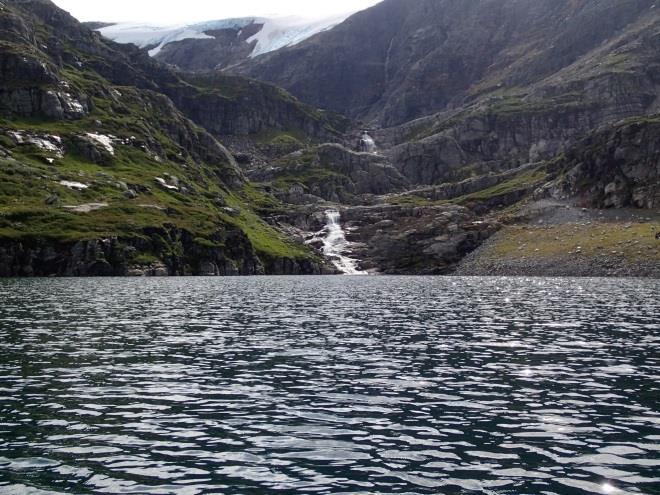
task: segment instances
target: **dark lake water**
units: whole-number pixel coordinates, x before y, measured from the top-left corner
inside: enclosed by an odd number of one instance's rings
[[[295,278],[0,280],[0,494],[104,493],[179,494],[343,493],[348,494],[660,494],[660,280],[355,277]]]

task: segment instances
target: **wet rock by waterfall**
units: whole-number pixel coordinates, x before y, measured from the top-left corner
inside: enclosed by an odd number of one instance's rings
[[[350,258],[346,254],[350,252],[350,244],[347,240],[344,231],[341,226],[340,221],[341,216],[339,212],[335,210],[329,210],[325,212],[327,221],[326,228],[327,234],[323,241],[323,254],[330,259],[337,269],[344,274],[351,275],[359,275],[366,274],[366,272],[360,271],[357,266],[357,260]]]

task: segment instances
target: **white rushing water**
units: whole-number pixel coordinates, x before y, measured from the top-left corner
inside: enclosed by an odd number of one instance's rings
[[[367,273],[357,269],[357,261],[344,254],[349,251],[350,245],[346,238],[340,223],[340,213],[335,210],[328,210],[326,213],[327,222],[326,226],[327,234],[324,239],[323,254],[331,260],[338,270],[347,275],[362,275]]]
[[[365,131],[362,135],[361,139],[364,147],[364,152],[374,153],[377,151],[377,147],[375,142],[373,138]]]

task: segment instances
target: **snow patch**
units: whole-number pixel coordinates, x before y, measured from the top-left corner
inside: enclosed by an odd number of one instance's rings
[[[69,93],[64,93],[62,99],[65,106],[65,111],[70,114],[85,115],[85,110],[84,106]]]
[[[108,207],[108,203],[87,203],[82,205],[74,206],[63,206],[63,208],[67,209],[73,212],[80,213],[87,213],[98,210],[103,208]]]
[[[166,189],[174,191],[178,191],[180,189],[176,186],[168,184],[166,180],[160,177],[156,177],[155,180],[160,186]]]
[[[84,190],[89,188],[89,185],[82,183],[79,182],[62,180],[59,184],[70,189],[77,190]]]
[[[26,134],[20,131],[8,131],[7,134],[18,144],[33,145],[42,150],[48,152],[55,154],[59,158],[63,157],[63,150],[61,137],[56,135],[48,135]]]
[[[47,94],[54,98],[58,100],[63,109],[66,114],[70,114],[78,116],[83,116],[86,112],[85,107],[73,96],[69,92],[56,91],[48,90]]]

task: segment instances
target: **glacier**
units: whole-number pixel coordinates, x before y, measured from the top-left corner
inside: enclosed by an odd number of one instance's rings
[[[166,44],[187,39],[213,39],[208,31],[224,29],[241,29],[252,24],[263,24],[262,29],[250,38],[248,42],[257,41],[250,57],[255,57],[281,48],[299,43],[320,32],[330,29],[348,18],[354,12],[349,12],[344,14],[315,19],[293,16],[265,18],[261,17],[252,17],[224,19],[184,25],[158,26],[136,23],[120,23],[102,27],[97,30],[105,37],[119,43],[131,43],[143,48],[150,48],[149,53],[152,57],[157,55]]]
[[[98,29],[103,36],[116,42],[125,44],[132,43],[142,48],[153,47],[149,52],[152,57],[157,55],[164,46],[169,43],[186,39],[213,39],[204,31],[234,28],[240,29],[259,20],[255,18],[242,18],[240,19],[227,19],[187,25],[157,26],[135,23],[120,23],[111,25]]]
[[[293,16],[282,17],[267,19],[262,29],[257,33],[247,40],[248,42],[257,41],[256,46],[250,56],[254,57],[288,46],[292,46],[301,42],[321,32],[332,28],[347,19],[351,13],[330,17],[315,20],[301,17]]]

